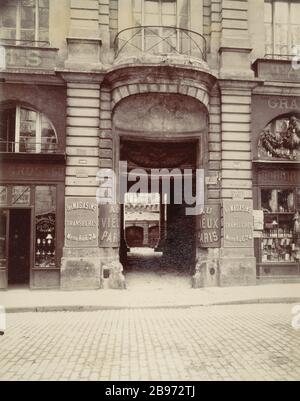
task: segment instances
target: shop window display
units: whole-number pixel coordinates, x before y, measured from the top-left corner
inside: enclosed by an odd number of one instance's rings
[[[261,206],[264,212],[264,227],[263,236],[261,242],[261,263],[294,263],[299,260],[300,252],[300,230],[299,213],[298,209],[299,203],[298,199],[300,192],[293,189],[261,189]]]
[[[56,187],[52,186],[37,186],[35,196],[36,213],[35,220],[36,229],[35,258],[35,267],[47,268],[56,267],[56,251],[55,247],[56,227]]]

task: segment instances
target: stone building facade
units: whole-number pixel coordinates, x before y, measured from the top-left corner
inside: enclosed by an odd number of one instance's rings
[[[102,288],[104,278],[111,277],[111,287],[124,287],[123,255],[124,241],[123,207],[119,200],[120,161],[127,163],[127,174],[137,168],[203,171],[202,190],[203,212],[195,216],[185,216],[184,205],[171,204],[166,211],[170,224],[166,227],[169,252],[188,249],[180,253],[182,263],[190,263],[191,276],[197,275],[201,286],[253,285],[258,281],[299,278],[298,210],[300,206],[300,173],[299,68],[295,49],[300,43],[300,6],[297,1],[252,0],[1,0],[0,33],[1,56],[0,77],[1,180],[0,187],[1,224],[0,289],[15,284],[25,284],[33,288],[56,288],[69,289]],[[106,176],[111,168],[116,177]]]

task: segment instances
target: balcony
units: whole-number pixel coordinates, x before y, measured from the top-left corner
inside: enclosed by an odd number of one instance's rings
[[[187,64],[198,65],[202,67],[206,65],[206,60],[207,54],[205,37],[200,34],[191,30],[168,26],[140,26],[128,28],[119,32],[116,37],[114,44],[115,54],[115,64],[134,63],[134,62],[155,63]]]
[[[50,43],[43,41],[13,40],[11,39],[0,39],[0,49],[1,55],[0,70],[32,70],[53,71],[55,68],[58,49],[50,47]]]

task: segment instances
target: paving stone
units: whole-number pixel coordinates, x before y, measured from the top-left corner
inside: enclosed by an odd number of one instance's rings
[[[180,380],[284,380],[295,381],[300,379],[300,332],[291,327],[291,305],[278,304],[276,305],[249,305],[200,307],[172,309],[122,310],[109,310],[94,312],[72,312],[8,314],[6,334],[0,340],[0,380],[70,380],[98,380],[102,381],[115,380],[163,380],[167,381]]]

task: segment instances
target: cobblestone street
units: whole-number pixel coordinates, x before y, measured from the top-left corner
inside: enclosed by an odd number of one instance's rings
[[[167,380],[300,380],[300,332],[293,329],[291,325],[291,313],[292,305],[279,305],[257,305],[202,307],[171,309],[111,310],[95,312],[77,312],[7,314],[7,330],[5,336],[0,338],[0,380]]]

